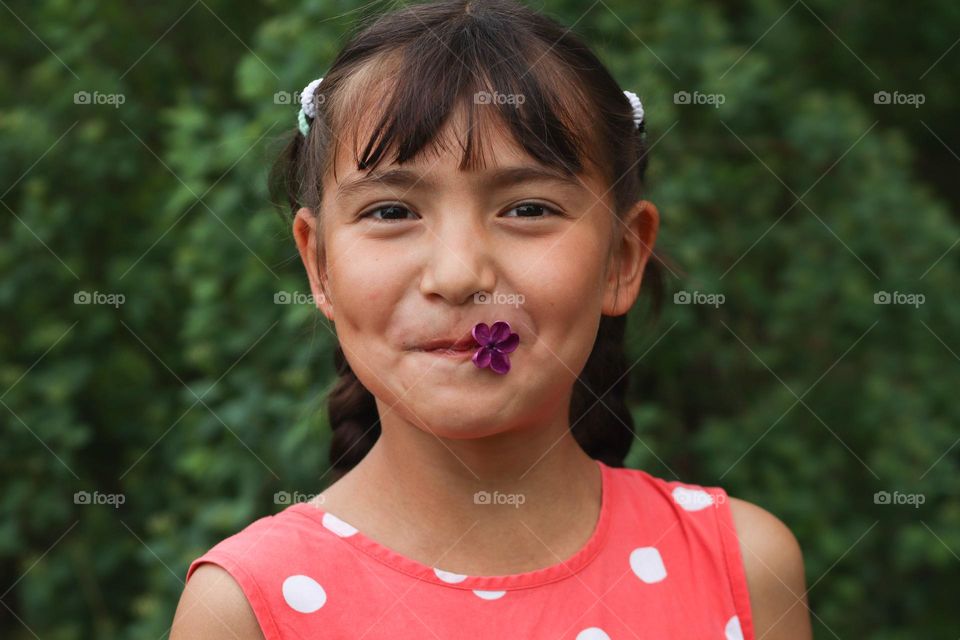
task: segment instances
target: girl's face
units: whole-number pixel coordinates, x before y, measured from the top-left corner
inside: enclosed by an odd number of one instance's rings
[[[357,170],[349,143],[341,145],[336,170],[323,178],[322,238],[316,238],[317,220],[309,208],[299,210],[293,228],[319,309],[335,324],[337,336],[353,371],[377,399],[380,412],[395,412],[410,424],[445,438],[477,438],[529,424],[567,410],[572,387],[594,345],[601,314],[622,315],[637,298],[643,268],[653,246],[658,224],[657,208],[643,200],[620,222],[613,216],[609,186],[597,173],[587,173],[570,182],[523,153],[509,137],[485,128],[485,166],[474,171],[458,171],[466,123],[459,113],[441,134],[446,144],[401,166],[383,163],[369,175]],[[452,357],[423,351],[424,342],[465,339],[478,321],[490,325],[505,320],[520,337],[519,346],[509,356],[511,367],[506,376],[475,367],[469,356]],[[615,225],[624,225],[621,244],[612,246]],[[325,246],[325,261],[317,267],[317,241]]]

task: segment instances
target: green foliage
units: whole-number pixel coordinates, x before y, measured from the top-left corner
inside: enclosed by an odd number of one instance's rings
[[[329,432],[320,398],[332,380],[332,330],[308,304],[274,304],[275,292],[309,292],[290,233],[271,209],[264,183],[269,163],[294,125],[295,109],[274,95],[297,90],[326,69],[355,19],[384,6],[357,2],[245,3],[203,2],[175,9],[165,5],[89,4],[48,0],[10,6],[0,26],[0,203],[2,207],[0,383],[3,422],[0,566],[7,615],[0,627],[3,637],[65,637],[161,637],[169,627],[189,561],[254,518],[277,509],[275,491],[314,492],[324,480]],[[775,513],[791,527],[803,546],[817,637],[947,637],[960,623],[948,601],[960,569],[956,382],[960,349],[960,301],[950,294],[958,276],[957,141],[955,65],[956,4],[932,1],[924,12],[860,2],[639,3],[609,0],[590,9],[569,0],[544,7],[593,43],[621,83],[644,99],[651,144],[650,195],[663,215],[658,247],[671,256],[667,310],[656,326],[632,317],[629,351],[638,438],[627,462],[667,478],[720,486]],[[924,94],[922,107],[876,104],[872,94],[882,90]],[[924,294],[922,306],[874,304],[879,291]],[[877,491],[924,495],[921,507],[874,503]],[[75,504],[77,491],[124,495],[121,506]],[[723,294],[722,305],[673,304],[673,293]],[[121,305],[73,303],[78,291],[125,296]],[[74,93],[122,94],[124,104],[75,104]],[[723,95],[721,105],[676,103],[674,94]]]

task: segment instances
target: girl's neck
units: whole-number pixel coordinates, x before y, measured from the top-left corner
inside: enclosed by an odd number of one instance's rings
[[[324,492],[322,508],[348,522],[375,541],[421,563],[468,575],[503,575],[531,571],[559,563],[581,548],[593,533],[601,507],[601,469],[577,444],[563,419],[551,428],[539,428],[473,440],[444,440],[415,428],[384,429],[377,443],[360,464]]]

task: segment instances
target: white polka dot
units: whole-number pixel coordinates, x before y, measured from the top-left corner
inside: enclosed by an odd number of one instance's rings
[[[326,601],[326,594],[322,586],[309,576],[301,575],[292,575],[285,579],[282,586],[283,595],[287,604],[296,611],[303,613],[311,613],[323,607]]]
[[[435,575],[441,580],[447,583],[454,584],[461,582],[467,578],[467,575],[454,573],[435,568],[434,569]]]
[[[684,509],[688,511],[698,511],[713,505],[714,501],[711,494],[701,489],[690,489],[681,486],[677,486],[672,493],[675,502]]]
[[[609,635],[601,629],[597,627],[592,627],[585,629],[578,633],[575,640],[610,640]]]
[[[744,640],[744,638],[738,616],[735,615],[730,618],[725,627],[725,636],[726,640]]]
[[[656,583],[666,578],[667,572],[661,556],[658,550],[654,547],[641,547],[632,551],[630,555],[630,564],[631,568],[638,578],[647,583]]]
[[[479,597],[486,600],[495,600],[500,598],[505,595],[506,591],[493,591],[477,590],[473,590],[473,593]]]
[[[323,526],[337,535],[341,537],[348,537],[355,534],[359,531],[349,524],[330,513],[324,513],[322,520]]]

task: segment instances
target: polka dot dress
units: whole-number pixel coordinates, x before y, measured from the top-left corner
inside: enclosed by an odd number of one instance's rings
[[[537,571],[499,576],[471,576],[414,561],[369,538],[351,524],[309,503],[295,503],[277,514],[258,519],[238,533],[223,540],[190,564],[187,580],[202,562],[213,562],[228,571],[242,588],[267,640],[314,638],[414,639],[431,638],[546,638],[558,640],[617,640],[657,638],[676,640],[754,640],[746,578],[726,493],[721,487],[703,487],[658,478],[640,470],[612,468],[597,460],[602,472],[602,508],[591,538],[568,559]]]

